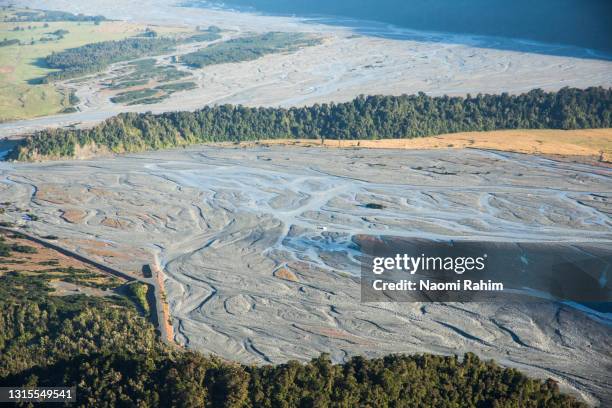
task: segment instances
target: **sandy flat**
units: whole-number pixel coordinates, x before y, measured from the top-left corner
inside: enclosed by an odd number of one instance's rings
[[[350,148],[400,149],[416,150],[431,149],[463,149],[467,148],[484,149],[530,154],[549,155],[561,157],[589,159],[606,165],[612,162],[612,129],[551,130],[543,129],[541,130],[509,130],[484,132],[464,132],[408,139],[358,140],[339,140],[283,139],[242,142],[240,146],[288,146],[307,147]],[[220,143],[226,146],[230,143]]]
[[[563,387],[590,402],[609,399],[611,316],[549,302],[534,304],[478,304],[360,303],[358,251],[352,239],[357,235],[388,235],[437,239],[469,239],[503,241],[579,242],[608,248],[612,241],[611,172],[607,168],[551,160],[540,156],[469,149],[410,150],[390,149],[329,149],[262,145],[251,147],[201,147],[93,160],[36,164],[2,164],[0,201],[12,201],[22,209],[30,208],[42,221],[27,223],[33,233],[57,235],[64,246],[127,271],[137,270],[145,263],[155,262],[163,269],[176,342],[190,348],[249,363],[277,363],[292,359],[304,360],[328,351],[337,362],[353,354],[380,355],[397,352],[463,353],[469,350],[540,377],[554,377]],[[41,198],[32,192],[47,185],[66,191],[61,201],[49,192]],[[64,218],[67,207],[88,214],[76,224]],[[363,204],[373,202],[385,205],[383,210],[367,209]],[[1,218],[25,223],[12,212]]]

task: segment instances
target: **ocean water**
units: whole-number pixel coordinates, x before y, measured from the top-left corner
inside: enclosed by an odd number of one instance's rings
[[[311,18],[366,20],[413,30],[511,38],[566,45],[612,53],[612,26],[609,22],[612,17],[612,1],[608,0],[397,0],[230,0],[223,1],[211,0],[185,0],[184,5],[202,7],[231,9],[243,11]]]

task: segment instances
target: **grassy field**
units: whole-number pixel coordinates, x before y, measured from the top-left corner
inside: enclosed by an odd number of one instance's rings
[[[336,148],[352,148],[421,149],[474,148],[533,154],[591,158],[596,161],[612,163],[612,129],[588,129],[584,130],[508,130],[484,132],[467,132],[428,137],[408,139],[360,140],[327,140],[323,143],[319,140],[306,139],[292,140],[269,140],[257,142],[244,142],[243,145],[261,144],[274,145],[288,145],[308,147],[321,146]]]
[[[53,52],[97,42],[127,38],[142,32],[147,26],[123,22],[105,21],[97,25],[91,22],[0,22],[0,41],[7,39],[16,39],[20,41],[19,45],[0,47],[0,121],[16,120],[58,113],[69,106],[69,90],[61,86],[50,84],[37,85],[30,83],[52,71],[41,66],[36,62]],[[161,35],[189,31],[183,28],[162,27],[153,27]],[[57,30],[65,30],[69,31],[61,38],[44,42],[39,40],[44,37],[54,38],[49,34]],[[0,11],[0,20],[4,19],[10,11]],[[15,32],[16,26],[24,29]]]

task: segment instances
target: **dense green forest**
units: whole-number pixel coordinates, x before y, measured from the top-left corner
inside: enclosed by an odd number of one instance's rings
[[[321,41],[301,33],[292,33],[272,32],[263,34],[246,37],[238,38],[210,45],[203,49],[185,55],[180,58],[181,62],[190,66],[200,68],[210,65],[254,60],[268,54],[292,51],[307,46],[317,45]]]
[[[280,108],[254,108],[227,105],[207,107],[194,112],[170,112],[157,115],[150,114],[124,113],[109,119],[90,129],[61,129],[40,131],[25,139],[12,150],[7,158],[22,161],[75,156],[75,147],[95,144],[117,153],[176,147],[195,143],[283,138],[375,139],[390,138],[408,138],[464,131],[484,131],[504,129],[539,129],[544,128],[571,129],[612,127],[612,89],[596,88],[581,89],[565,88],[557,92],[532,91],[519,95],[482,95],[462,97],[431,97],[421,93],[417,95],[360,97],[348,103],[318,104],[308,107],[286,109]]]
[[[177,43],[176,39],[155,37],[153,38],[130,38],[122,40],[98,42],[53,53],[45,58],[44,61],[47,67],[60,70],[49,74],[43,81],[47,82],[72,78],[103,70],[109,65],[113,63],[147,56],[156,55],[171,51]]]

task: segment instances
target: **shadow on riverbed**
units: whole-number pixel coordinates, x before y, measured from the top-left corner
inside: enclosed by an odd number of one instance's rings
[[[0,139],[0,161],[6,161],[9,154],[14,147],[19,144],[20,140],[19,140]]]

